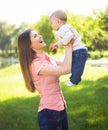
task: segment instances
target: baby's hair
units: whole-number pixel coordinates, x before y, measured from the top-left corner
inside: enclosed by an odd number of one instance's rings
[[[62,10],[58,10],[54,11],[50,16],[49,19],[52,18],[59,19],[65,23],[67,22],[67,17],[66,13]]]

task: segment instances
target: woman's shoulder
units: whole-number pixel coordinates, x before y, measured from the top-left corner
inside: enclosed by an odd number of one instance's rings
[[[37,67],[41,65],[41,60],[38,58],[34,58],[36,59],[33,59],[31,64],[31,68]]]

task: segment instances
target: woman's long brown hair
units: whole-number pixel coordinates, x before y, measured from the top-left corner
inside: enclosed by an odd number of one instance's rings
[[[18,53],[19,61],[22,73],[24,78],[25,84],[28,90],[32,92],[36,91],[35,90],[35,88],[31,77],[30,70],[30,66],[32,61],[34,57],[34,53],[35,53],[31,48],[30,32],[33,30],[29,29],[27,30],[26,30],[21,34],[19,35],[18,40]]]

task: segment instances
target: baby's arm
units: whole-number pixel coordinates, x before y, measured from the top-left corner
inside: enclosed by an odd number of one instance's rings
[[[75,39],[74,33],[72,33],[72,32],[69,28],[65,27],[63,28],[61,28],[57,33],[56,31],[55,36],[58,40],[57,43],[58,47],[66,46],[70,41]]]
[[[68,74],[71,72],[71,68],[72,56],[71,51],[72,53],[72,47],[70,43],[67,47],[66,45],[65,53],[65,57],[63,61],[63,62],[60,63],[60,62],[56,65],[54,65],[48,64],[42,67],[38,74],[41,75],[47,75],[58,76]]]
[[[74,34],[72,32],[68,31],[66,32],[65,33],[62,39],[61,38],[61,43],[64,47],[65,46],[71,41],[74,41]]]

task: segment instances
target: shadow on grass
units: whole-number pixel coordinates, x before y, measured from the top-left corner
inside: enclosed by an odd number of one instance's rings
[[[70,130],[104,130],[108,130],[108,76],[106,76],[101,78],[96,81],[83,81],[78,85],[73,87],[67,88],[68,87],[64,86],[64,83],[61,83],[63,91],[67,104],[67,108],[69,119],[69,126]]]
[[[39,128],[37,122],[37,110],[39,102],[39,98],[37,95],[36,97],[28,98],[16,98],[5,101],[1,103],[0,104],[0,130],[39,130]]]
[[[63,91],[67,104],[67,110],[69,118],[69,130],[107,130],[108,128],[108,76],[107,76],[95,81],[82,81],[79,85],[75,87],[69,88],[65,87],[63,82],[61,83]],[[0,130],[39,130],[38,124],[37,121],[37,112],[39,101],[39,96],[34,96],[36,97],[22,98],[16,98],[10,99],[0,103]]]

